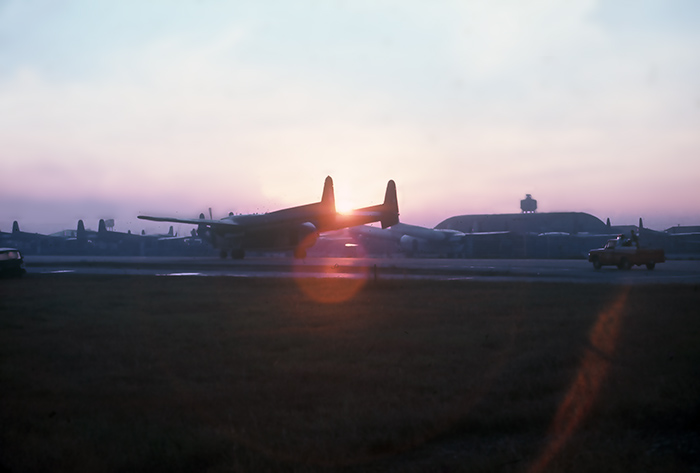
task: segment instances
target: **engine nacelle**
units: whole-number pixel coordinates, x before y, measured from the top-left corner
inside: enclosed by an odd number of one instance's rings
[[[419,239],[412,237],[408,235],[403,235],[399,241],[399,246],[403,251],[410,252],[414,252],[418,251],[419,243]]]
[[[313,246],[316,242],[318,240],[319,234],[315,225],[310,222],[306,222],[299,226],[297,233],[298,237],[296,245],[302,249],[307,249]]]

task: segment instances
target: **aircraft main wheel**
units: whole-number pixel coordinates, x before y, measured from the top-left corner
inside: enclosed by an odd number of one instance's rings
[[[655,262],[652,261],[648,263],[647,262],[646,266],[648,270],[654,270],[655,266]]]

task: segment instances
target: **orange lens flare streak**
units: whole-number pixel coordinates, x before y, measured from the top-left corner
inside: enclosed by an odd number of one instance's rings
[[[350,299],[355,296],[364,285],[367,279],[361,278],[308,277],[302,277],[294,278],[301,290],[309,297],[317,302],[331,304],[341,303]]]
[[[629,287],[625,287],[613,303],[610,308],[600,314],[590,334],[591,348],[587,349],[575,379],[561,404],[549,429],[549,435],[552,439],[538,459],[528,471],[535,473],[544,471],[553,458],[557,454],[587,416],[591,409],[596,399],[602,383],[606,377],[609,369],[609,363],[608,358],[613,355],[617,342],[621,325],[623,312],[629,291]]]

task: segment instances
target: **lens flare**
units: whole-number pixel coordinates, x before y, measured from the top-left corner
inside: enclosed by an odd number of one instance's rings
[[[599,314],[598,318],[590,333],[590,340],[591,348],[587,349],[574,381],[561,404],[549,429],[549,435],[552,440],[548,445],[529,471],[533,473],[544,471],[553,458],[557,454],[587,416],[592,408],[609,369],[609,358],[614,354],[621,326],[623,312],[629,291],[629,287],[625,287],[608,309]]]
[[[368,268],[363,265],[343,264],[344,258],[328,259],[321,260],[301,258],[294,263],[294,280],[303,292],[314,301],[331,304],[344,302],[352,298],[365,284],[368,278]],[[300,248],[310,248],[315,241],[310,235],[300,243]]]
[[[341,278],[322,278],[300,277],[295,279],[297,283],[303,292],[312,299],[318,302],[332,304],[340,303],[351,299],[364,285],[366,280],[363,278],[351,278],[347,277]]]

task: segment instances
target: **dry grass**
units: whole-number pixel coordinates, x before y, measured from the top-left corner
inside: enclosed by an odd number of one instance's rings
[[[508,283],[385,281],[367,285],[344,303],[326,304],[313,301],[308,290],[334,295],[353,283],[345,280],[314,280],[302,290],[291,280],[226,278],[44,275],[0,283],[0,471],[509,471],[526,472],[549,471],[696,471],[700,460],[700,290],[687,286],[621,286]]]

